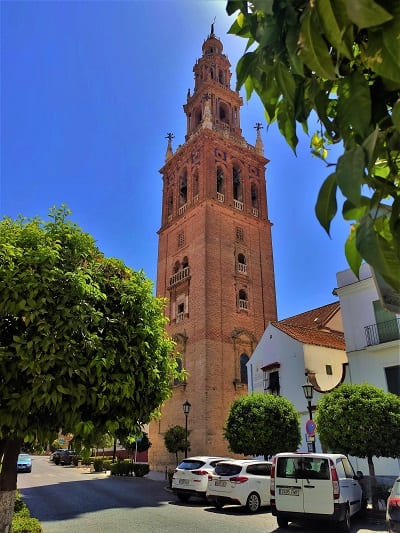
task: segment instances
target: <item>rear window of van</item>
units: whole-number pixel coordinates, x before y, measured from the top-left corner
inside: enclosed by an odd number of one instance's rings
[[[242,466],[240,465],[225,463],[219,463],[215,468],[215,472],[217,475],[224,476],[232,476],[236,475],[240,473],[242,469]]]
[[[329,480],[330,478],[329,464],[327,459],[323,458],[295,457],[279,457],[277,463],[277,477],[283,478],[302,479],[312,479]]]
[[[203,462],[205,461],[195,460],[185,460],[179,464],[177,468],[179,469],[188,470],[193,470],[201,468],[205,463]]]

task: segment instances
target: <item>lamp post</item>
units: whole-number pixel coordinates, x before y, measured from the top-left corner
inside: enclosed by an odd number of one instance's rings
[[[307,382],[303,385],[302,386],[304,393],[306,400],[307,398],[308,405],[309,419],[313,421],[312,414],[312,407],[311,403],[313,396],[313,388],[312,383],[311,385],[307,379]],[[315,436],[310,437],[314,440],[311,441],[312,446],[312,450],[311,451],[315,453],[316,452],[315,443]]]
[[[191,405],[191,404],[186,400],[184,404],[183,405],[183,411],[185,415],[185,458],[187,458],[188,442],[188,416],[190,411]]]

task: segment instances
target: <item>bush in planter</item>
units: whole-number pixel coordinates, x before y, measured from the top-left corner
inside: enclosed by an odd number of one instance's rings
[[[101,459],[94,459],[93,464],[95,472],[102,472],[103,470],[103,460]]]
[[[149,464],[147,463],[133,463],[133,472],[136,477],[143,477],[143,476],[148,474],[150,470]]]

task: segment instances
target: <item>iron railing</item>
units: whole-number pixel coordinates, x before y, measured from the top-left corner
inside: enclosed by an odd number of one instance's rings
[[[365,332],[366,336],[367,346],[375,345],[391,341],[400,339],[400,318],[395,318],[397,319],[392,320],[370,325],[365,327]]]

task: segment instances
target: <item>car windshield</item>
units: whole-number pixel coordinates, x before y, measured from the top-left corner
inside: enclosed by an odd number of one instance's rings
[[[237,475],[242,470],[242,466],[240,465],[233,464],[227,463],[223,463],[221,462],[216,466],[215,471],[216,474],[222,476],[230,476]]]
[[[188,470],[193,470],[197,469],[201,467],[205,464],[205,462],[200,460],[185,460],[181,462],[177,468],[179,469]]]

